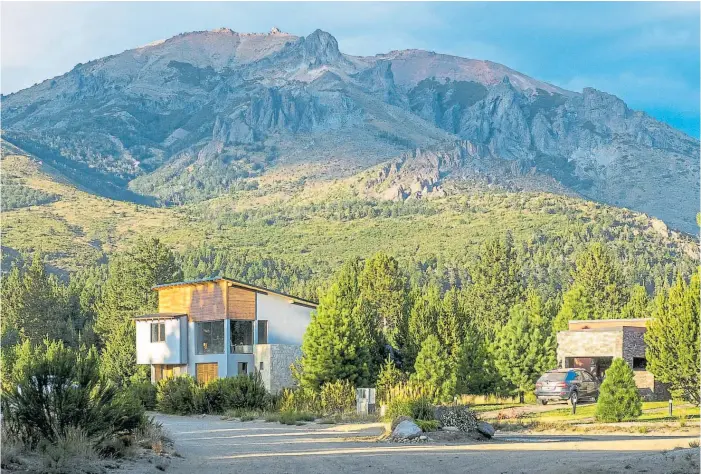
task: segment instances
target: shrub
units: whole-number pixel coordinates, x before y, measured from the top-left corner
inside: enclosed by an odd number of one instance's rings
[[[259,373],[243,375],[234,377],[222,378],[213,380],[206,384],[203,389],[203,395],[205,410],[206,412],[219,414],[227,410],[246,410],[261,409],[265,408],[268,403],[267,393]]]
[[[356,398],[355,392],[355,388],[349,381],[343,380],[339,380],[335,382],[328,382],[321,387],[320,396],[319,394],[321,408],[324,414],[341,414],[354,410]]]
[[[62,342],[47,342],[35,349],[27,345],[22,348],[25,357],[19,357],[13,370],[12,380],[7,388],[3,389],[2,400],[3,421],[9,435],[16,438],[31,449],[37,446],[40,441],[55,444],[77,430],[84,434],[96,448],[108,439],[127,433],[131,433],[145,422],[144,410],[140,403],[127,393],[120,394],[115,386],[100,375],[97,352],[94,348],[75,350],[65,347]]]
[[[604,382],[601,384],[599,396],[596,408],[596,416],[597,420],[605,422],[618,422],[627,419],[638,418],[642,413],[642,404],[640,395],[634,381],[634,375],[632,370],[622,358],[616,358],[612,363],[610,367],[606,372]]]
[[[389,398],[391,389],[396,386],[405,381],[405,374],[399,370],[394,362],[388,357],[384,364],[381,368],[376,385],[376,399],[378,403],[387,403]]]
[[[430,432],[437,431],[440,425],[440,423],[436,420],[415,420],[415,423],[425,432]]]
[[[147,380],[134,380],[127,386],[127,390],[131,395],[134,398],[139,401],[146,410],[154,410],[156,407],[156,402],[157,390],[156,385]]]
[[[388,398],[389,400],[385,415],[386,419],[391,420],[401,416],[406,416],[416,420],[434,420],[434,411],[432,401],[435,394],[435,390],[422,384],[410,383],[400,384],[390,390]]]
[[[158,382],[157,389],[157,406],[158,410],[164,413],[173,414],[186,415],[198,412],[202,412],[205,404],[203,395],[200,388],[193,377],[186,375],[182,375],[177,377],[169,377]]]
[[[321,412],[321,403],[319,394],[308,388],[299,388],[295,389],[284,389],[282,393],[280,404],[280,411],[304,411],[317,413]]]
[[[476,429],[477,421],[475,414],[465,405],[457,405],[455,406],[451,406],[441,407],[438,411],[438,418],[442,425],[443,426],[449,426],[458,428],[459,431],[466,432]]]

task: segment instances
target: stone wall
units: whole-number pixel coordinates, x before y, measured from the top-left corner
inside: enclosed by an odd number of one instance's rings
[[[276,394],[284,388],[296,386],[296,381],[292,376],[289,366],[302,357],[301,347],[297,345],[277,344],[270,344],[270,376],[270,384],[269,391]]]
[[[645,328],[633,327],[623,327],[623,349],[622,356],[631,367],[633,366],[633,358],[646,358],[646,346],[644,340]]]
[[[622,357],[623,351],[623,332],[622,328],[603,331],[584,330],[566,331],[560,331],[557,335],[557,359],[559,367],[565,367],[565,358],[570,357]]]

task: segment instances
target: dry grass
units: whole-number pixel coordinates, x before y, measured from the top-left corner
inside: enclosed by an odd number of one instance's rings
[[[56,442],[51,444],[47,443],[41,444],[38,449],[39,457],[43,472],[54,474],[65,474],[78,472],[93,473],[100,473],[99,456],[94,447],[94,440],[90,439],[82,430],[75,428],[67,428],[65,435],[58,438]]]

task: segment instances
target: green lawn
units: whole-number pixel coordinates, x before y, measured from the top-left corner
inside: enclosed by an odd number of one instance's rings
[[[643,402],[643,412],[642,416],[632,421],[678,421],[678,417],[682,416],[688,419],[699,419],[699,408],[678,402],[673,406],[673,415],[670,419],[668,415],[668,402]],[[532,414],[533,421],[553,422],[562,421],[569,422],[573,421],[584,420],[595,417],[596,405],[592,403],[578,406],[575,416],[573,415],[569,406],[564,408],[551,411]]]

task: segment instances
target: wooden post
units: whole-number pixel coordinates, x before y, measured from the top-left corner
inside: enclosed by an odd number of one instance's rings
[[[670,418],[671,417],[673,416],[673,402],[671,398],[669,400],[669,408],[668,412]]]
[[[575,415],[576,413],[577,404],[576,399],[572,404],[572,414]]]

